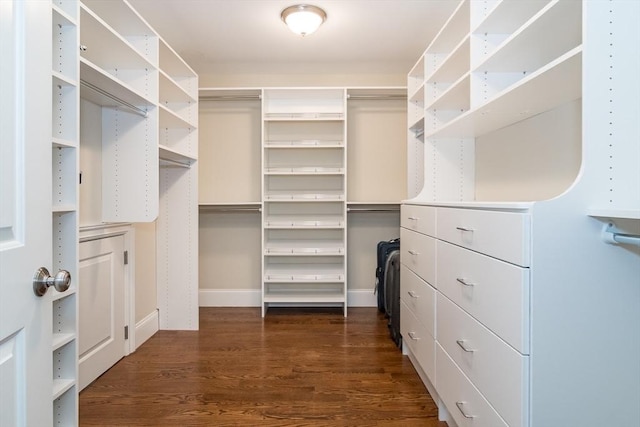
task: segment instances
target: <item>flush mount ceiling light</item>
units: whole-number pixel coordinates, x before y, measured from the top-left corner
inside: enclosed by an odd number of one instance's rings
[[[314,32],[318,29],[321,24],[325,21],[327,16],[324,10],[316,6],[303,4],[288,7],[281,12],[281,18],[293,32],[302,36],[305,36]]]

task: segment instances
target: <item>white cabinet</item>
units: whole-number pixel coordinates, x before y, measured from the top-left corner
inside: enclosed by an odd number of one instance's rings
[[[263,175],[262,179],[263,197],[263,274],[262,299],[263,315],[270,305],[286,304],[307,305],[342,305],[346,316],[346,115],[346,94],[344,89],[264,89],[263,94]]]
[[[629,383],[628,378],[640,378],[636,352],[640,350],[640,334],[629,331],[629,324],[640,324],[639,252],[631,243],[640,233],[640,170],[637,166],[640,128],[625,118],[640,114],[637,51],[640,37],[636,29],[640,3],[623,1],[600,2],[564,0],[462,2],[408,75],[410,118],[408,148],[425,155],[409,169],[409,185],[423,184],[403,206],[403,231],[412,247],[419,232],[435,240],[435,254],[412,265],[412,258],[404,257],[403,288],[414,288],[412,272],[434,271],[435,369],[423,379],[439,406],[441,418],[453,425],[548,427],[564,426],[635,425],[640,423],[640,413],[634,405],[621,407],[620,402],[640,400],[640,382]],[[602,237],[606,226],[632,238],[626,244],[610,245]],[[423,318],[430,324],[432,314],[420,313],[415,305],[401,313],[408,326]],[[418,351],[403,328],[404,349],[418,367],[428,372],[419,362]],[[417,219],[433,215],[434,231],[422,230]],[[584,390],[597,390],[598,398],[592,400]],[[555,156],[564,160],[554,164]]]

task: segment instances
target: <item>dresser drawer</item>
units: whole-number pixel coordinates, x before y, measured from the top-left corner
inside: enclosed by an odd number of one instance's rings
[[[415,316],[402,300],[401,305],[401,333],[404,345],[408,347],[414,355],[416,360],[431,382],[434,383],[435,379],[435,340],[433,336],[427,332],[426,328]]]
[[[530,250],[530,218],[528,214],[519,213],[490,211],[470,209],[437,208],[437,225],[436,236],[440,239],[525,267],[529,266]]]
[[[459,427],[509,427],[491,406],[478,390],[467,378],[446,353],[439,344],[436,344],[436,388],[440,397],[448,411]]]
[[[437,334],[438,342],[507,423],[510,427],[521,427],[526,425],[528,393],[528,356],[523,356],[470,316],[439,292],[437,298]]]
[[[410,269],[420,277],[431,285],[435,285],[435,239],[431,237],[402,228],[400,229],[401,243],[400,249],[401,251],[401,263]]]
[[[408,229],[432,236],[435,236],[436,208],[428,206],[410,205],[401,205],[401,226]]]
[[[401,269],[401,299],[431,335],[435,337],[435,289],[402,264]]]
[[[529,324],[530,284],[529,269],[511,264],[438,240],[436,246],[438,263],[435,286],[444,294],[470,314],[523,354],[529,354]]]

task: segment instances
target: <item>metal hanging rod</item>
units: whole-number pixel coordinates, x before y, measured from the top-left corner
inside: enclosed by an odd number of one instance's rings
[[[617,229],[614,223],[608,223],[603,226],[602,234],[602,238],[606,243],[613,244],[622,244],[638,246],[640,247],[640,235],[624,233]]]
[[[190,164],[189,163],[185,163],[170,159],[160,158],[159,161],[160,159],[161,166],[169,167],[173,167],[190,168]]]
[[[120,105],[131,110],[136,113],[146,118],[148,115],[147,111],[119,98],[112,94],[84,80],[80,80],[81,84],[85,87],[94,91],[99,94],[108,98],[114,101]]]
[[[220,212],[260,212],[262,211],[261,207],[257,206],[228,206],[204,205],[200,205],[200,209],[211,211]]]

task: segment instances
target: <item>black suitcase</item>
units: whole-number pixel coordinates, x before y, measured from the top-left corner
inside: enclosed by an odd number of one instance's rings
[[[385,306],[385,310],[388,317],[388,325],[391,338],[399,348],[402,343],[402,339],[400,331],[400,250],[394,250],[388,256],[386,264],[384,280]]]
[[[385,313],[385,299],[383,282],[384,283],[386,261],[389,255],[394,250],[398,250],[400,246],[400,238],[390,240],[377,242],[377,260],[376,275],[374,293],[377,293],[377,306],[379,311]]]

